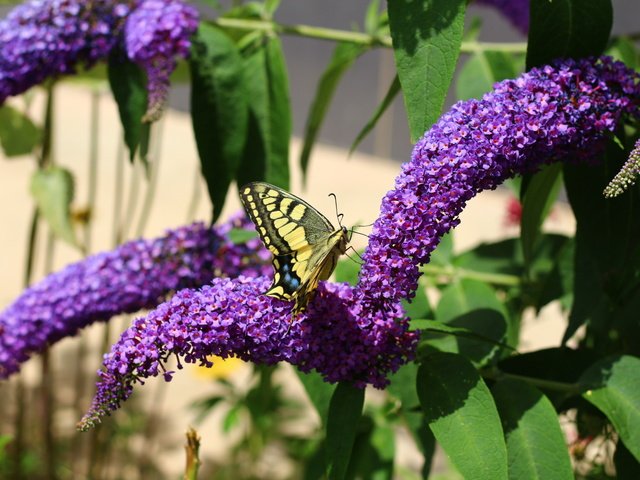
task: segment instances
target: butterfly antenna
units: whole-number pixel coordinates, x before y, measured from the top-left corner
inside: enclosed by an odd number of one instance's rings
[[[346,251],[345,254],[346,257],[358,264],[361,265],[364,263],[364,259],[362,257],[353,246],[349,246]],[[353,258],[348,254],[346,252],[350,251],[348,250],[352,250],[357,256],[361,261],[358,261]]]
[[[354,225],[353,228],[362,227],[369,227],[374,225],[374,222],[372,222],[372,223],[364,225]]]
[[[352,228],[350,231],[353,234],[358,234],[368,238],[370,238],[371,237],[367,234],[357,231]]]
[[[344,214],[338,212],[337,197],[334,193],[331,193],[327,196],[332,197],[333,197],[334,201],[335,209],[336,216],[338,220],[339,226],[342,227],[342,219],[344,218]]]

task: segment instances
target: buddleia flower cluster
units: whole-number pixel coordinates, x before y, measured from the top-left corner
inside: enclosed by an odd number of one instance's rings
[[[123,49],[130,60],[139,64],[147,73],[149,97],[146,120],[152,121],[158,118],[167,95],[169,78],[176,65],[176,59],[188,57],[190,46],[190,38],[197,28],[198,12],[193,6],[180,0],[123,0],[119,1],[101,0],[29,0],[14,8],[0,23],[0,105],[10,96],[17,95],[47,80],[74,73],[80,68],[89,68],[99,61],[105,60],[116,47]]]
[[[20,365],[32,355],[41,352],[49,345],[60,339],[74,335],[81,329],[96,321],[105,321],[120,313],[129,313],[158,305],[171,293],[184,288],[201,286],[217,276],[237,276],[241,274],[252,277],[269,274],[268,252],[261,247],[257,238],[236,245],[228,239],[231,228],[247,228],[247,221],[238,217],[216,228],[210,228],[201,223],[197,223],[166,232],[165,236],[150,240],[138,240],[127,242],[113,251],[93,255],[45,278],[24,291],[13,303],[0,313],[0,378],[5,378],[19,369]]]
[[[316,369],[330,382],[347,381],[359,386],[369,384],[382,388],[388,383],[388,375],[413,357],[418,335],[410,330],[399,301],[411,298],[416,290],[420,265],[426,263],[442,236],[459,223],[459,215],[469,200],[482,190],[493,189],[512,176],[539,169],[543,164],[571,158],[577,161],[591,158],[603,148],[604,142],[624,116],[639,119],[640,80],[635,72],[608,58],[578,61],[569,60],[529,71],[516,79],[501,82],[480,100],[460,101],[435,124],[415,146],[410,163],[405,163],[392,191],[385,195],[366,250],[358,284],[354,287],[322,282],[306,311],[290,324],[290,303],[262,295],[271,283],[266,279],[217,279],[199,290],[184,290],[146,316],[138,318],[106,355],[94,402],[79,426],[85,430],[121,404],[145,378],[160,375],[172,377],[164,362],[175,354],[182,362],[210,365],[209,355],[236,356],[245,360],[269,364],[285,360],[305,371]]]

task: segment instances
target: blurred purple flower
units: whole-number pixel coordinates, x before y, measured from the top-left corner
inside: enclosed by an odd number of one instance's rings
[[[30,0],[15,7],[4,19],[0,20],[0,104],[9,96],[19,94],[51,77],[73,73],[79,65],[91,66],[98,60],[105,58],[118,39],[117,35],[129,10],[127,2],[118,3],[106,0],[94,0],[90,2],[79,0]]]
[[[96,321],[105,321],[116,314],[133,312],[154,306],[163,301],[168,293],[184,288],[203,285],[215,277],[224,275],[235,276],[239,275],[252,276],[264,275],[270,271],[269,256],[257,237],[243,244],[233,244],[227,237],[232,226],[246,227],[246,221],[239,218],[221,226],[211,229],[199,223],[168,231],[165,236],[151,240],[135,240],[124,244],[113,251],[94,255],[50,275],[26,290],[0,314],[0,378],[5,378],[19,369],[21,363],[59,339],[73,335],[80,329]]]
[[[197,292],[184,290],[145,317],[137,319],[106,356],[97,395],[79,428],[88,428],[129,396],[135,384],[162,373],[169,381],[173,372],[165,372],[163,362],[174,354],[189,363],[209,364],[208,355],[234,356],[267,364],[285,360],[306,370],[316,369],[329,381],[351,381],[360,386],[366,383],[382,388],[388,375],[412,357],[418,336],[410,331],[398,302],[415,294],[420,265],[426,263],[442,235],[459,223],[458,216],[469,199],[482,190],[494,188],[509,177],[538,169],[542,164],[560,160],[591,158],[603,145],[605,139],[623,116],[640,117],[640,87],[637,73],[606,57],[597,60],[566,61],[531,71],[514,80],[502,81],[482,99],[456,103],[415,146],[411,161],[403,166],[394,190],[386,195],[365,252],[359,283],[355,288],[321,282],[317,296],[287,331],[291,305],[262,294],[270,283],[264,279],[217,280]]]
[[[6,18],[0,21],[0,104],[10,96],[19,94],[48,79],[67,74],[73,74],[79,66],[91,67],[98,61],[106,58],[115,46],[124,41],[127,56],[146,71],[148,82],[148,108],[145,120],[152,121],[158,118],[165,102],[169,86],[169,78],[176,66],[177,58],[185,58],[189,55],[190,38],[197,28],[198,12],[194,7],[180,0],[123,0],[119,1],[99,0],[29,0],[11,10]]]
[[[498,10],[509,20],[512,25],[525,35],[528,33],[529,27],[529,0],[477,0],[477,4],[482,4],[496,8]]]
[[[144,120],[149,121],[157,120],[161,114],[168,95],[170,76],[177,64],[176,58],[186,58],[189,54],[191,44],[190,39],[197,29],[199,15],[196,9],[192,6],[179,0],[142,0],[127,19],[125,27],[125,39],[127,55],[133,61],[143,67],[147,74],[148,105]]]

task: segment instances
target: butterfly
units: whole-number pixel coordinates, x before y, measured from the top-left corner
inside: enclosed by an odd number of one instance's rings
[[[336,266],[339,256],[345,253],[350,238],[348,230],[341,225],[337,230],[327,218],[302,199],[276,186],[263,182],[251,182],[240,188],[240,197],[246,211],[253,222],[264,244],[273,253],[274,280],[266,295],[284,300],[291,300],[295,302],[292,311],[293,318],[305,309],[308,303],[313,297],[319,281],[328,279]]]

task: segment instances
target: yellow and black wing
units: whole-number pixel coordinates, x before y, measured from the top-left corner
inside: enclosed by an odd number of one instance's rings
[[[285,300],[294,300],[293,315],[303,311],[311,299],[320,280],[326,280],[334,270],[339,256],[345,252],[348,241],[348,233],[345,227],[336,228],[319,212],[305,201],[278,187],[262,182],[252,182],[240,188],[240,197],[247,212],[265,245],[273,254],[274,280],[266,295]]]

